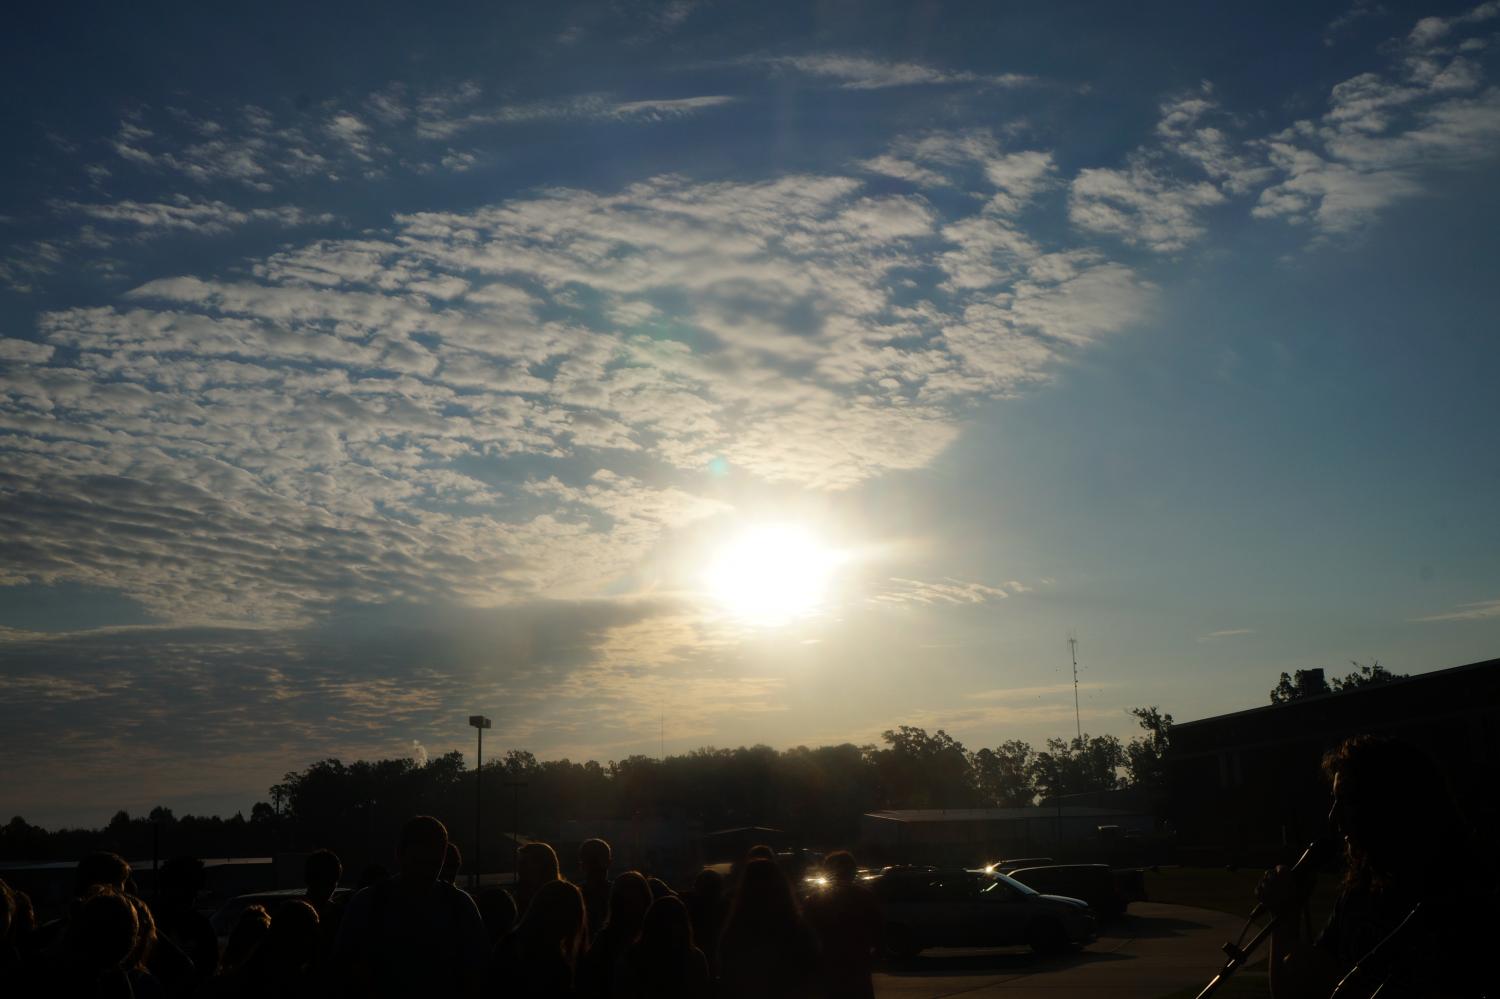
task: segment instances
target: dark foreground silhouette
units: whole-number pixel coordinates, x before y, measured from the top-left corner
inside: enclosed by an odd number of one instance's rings
[[[704,869],[680,895],[660,880],[629,870],[610,878],[611,849],[603,840],[590,840],[578,851],[579,884],[564,879],[555,850],[539,841],[521,847],[514,888],[485,887],[473,897],[453,884],[461,860],[440,820],[419,814],[403,824],[394,851],[395,873],[367,869],[356,892],[336,898],[343,867],[334,852],[319,849],[307,858],[304,896],[245,908],[222,942],[192,903],[204,880],[201,862],[178,857],[163,865],[151,904],[138,897],[128,864],[112,852],[89,854],[77,866],[72,902],[65,917],[37,927],[28,897],[0,883],[0,995],[108,997],[528,997],[570,999],[873,999],[872,974],[885,936],[880,898],[861,882],[854,857],[841,850],[824,859],[820,888],[800,902],[774,850],[752,847],[727,877]],[[1424,996],[1469,999],[1496,995],[1486,948],[1497,926],[1492,866],[1463,823],[1438,769],[1423,754],[1395,740],[1360,737],[1345,741],[1323,761],[1332,789],[1331,831],[1344,843],[1347,874],[1334,914],[1314,940],[1298,926],[1308,883],[1282,867],[1266,873],[1258,895],[1279,921],[1272,942],[1270,985],[1276,999]]]

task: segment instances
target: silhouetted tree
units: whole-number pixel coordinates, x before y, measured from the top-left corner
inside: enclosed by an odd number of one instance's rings
[[[1131,741],[1125,748],[1125,763],[1130,785],[1158,792],[1163,791],[1166,783],[1165,760],[1170,747],[1172,716],[1161,712],[1156,705],[1146,707],[1137,707],[1129,710],[1146,734]]]
[[[1298,669],[1292,677],[1283,671],[1276,686],[1270,692],[1271,704],[1282,704],[1308,697],[1333,692],[1344,692],[1377,685],[1404,678],[1407,674],[1393,674],[1376,660],[1367,665],[1351,660],[1355,670],[1341,678],[1334,678],[1330,683],[1325,678],[1325,671],[1321,668]]]
[[[1351,659],[1350,664],[1355,667],[1354,671],[1341,678],[1336,678],[1332,683],[1332,689],[1337,692],[1342,692],[1386,683],[1393,680],[1406,678],[1408,674],[1393,674],[1374,659],[1368,666]]]
[[[1033,804],[1036,794],[1031,768],[1036,755],[1029,743],[1021,740],[1009,740],[992,749],[988,748],[980,749],[969,757],[974,782],[982,799],[989,804],[1001,807],[1019,807]]]
[[[881,733],[889,748],[874,750],[870,755],[870,761],[878,772],[885,806],[899,808],[964,807],[976,803],[977,793],[970,775],[968,754],[962,744],[942,730],[930,735],[923,729],[910,725]]]
[[[1036,790],[1045,797],[1079,793],[1114,790],[1120,786],[1119,770],[1124,764],[1124,750],[1118,738],[1111,735],[1093,737],[1086,733],[1070,740],[1055,738],[1047,739],[1047,749],[1037,753],[1031,764],[1030,771]]]
[[[1331,692],[1322,668],[1297,669],[1291,677],[1285,672],[1281,672],[1277,685],[1270,691],[1270,700],[1272,704],[1281,704]]]

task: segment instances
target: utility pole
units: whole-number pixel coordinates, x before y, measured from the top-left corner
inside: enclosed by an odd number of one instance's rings
[[[482,856],[482,739],[483,731],[491,727],[491,720],[481,714],[468,717],[469,725],[476,728],[477,736],[475,777],[476,783],[476,798],[473,885],[477,893],[483,868]]]
[[[1077,638],[1070,632],[1068,638],[1072,660],[1074,694],[1075,698],[1075,722],[1077,739],[1081,744],[1081,714],[1079,704],[1078,666],[1077,655]]]

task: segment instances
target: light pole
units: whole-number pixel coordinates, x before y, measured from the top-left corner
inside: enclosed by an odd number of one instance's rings
[[[476,754],[476,790],[474,887],[477,894],[479,888],[482,871],[482,739],[483,731],[491,727],[491,720],[482,715],[469,716],[468,722],[470,726],[476,728],[477,741]]]

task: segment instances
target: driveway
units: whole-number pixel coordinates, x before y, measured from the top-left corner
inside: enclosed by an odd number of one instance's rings
[[[1239,932],[1243,919],[1215,911],[1154,903],[1133,903],[1127,916],[1109,925],[1097,941],[1083,950],[1057,958],[1040,959],[1023,948],[967,949],[933,949],[874,976],[876,996],[925,999],[929,997],[1042,996],[1052,999],[1079,997],[1122,997],[1126,999],[1153,999],[1190,985],[1205,985],[1225,961],[1220,946]]]

